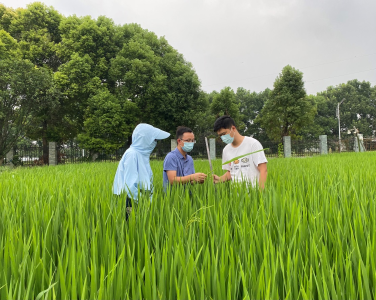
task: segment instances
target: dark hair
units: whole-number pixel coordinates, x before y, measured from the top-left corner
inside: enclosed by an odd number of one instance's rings
[[[234,120],[229,116],[225,115],[220,117],[215,121],[214,126],[214,132],[216,132],[221,129],[223,128],[225,129],[229,129],[233,126],[236,126]]]
[[[192,133],[193,131],[189,128],[184,126],[180,126],[177,128],[176,135],[176,139],[181,139],[184,133],[189,132],[187,133]]]

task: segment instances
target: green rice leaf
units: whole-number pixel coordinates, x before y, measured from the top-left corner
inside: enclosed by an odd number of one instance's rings
[[[253,152],[238,156],[230,160],[223,163],[222,165],[228,164],[243,157],[253,154],[257,153],[258,152],[265,151],[263,150],[267,150],[270,148],[267,148],[263,149]]]
[[[35,299],[36,300],[38,300],[42,298],[45,293],[46,293],[51,289],[58,283],[56,282],[51,285],[45,290],[39,293]]]

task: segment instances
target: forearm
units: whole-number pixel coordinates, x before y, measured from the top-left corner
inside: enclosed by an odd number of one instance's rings
[[[231,175],[229,171],[228,170],[225,174],[219,177],[219,182],[223,182],[230,181],[231,179]]]
[[[263,171],[265,172],[260,172],[259,183],[259,187],[262,189],[264,189],[267,178],[267,171]]]
[[[195,174],[190,174],[192,175],[182,176],[176,176],[172,179],[174,180],[170,180],[170,184],[187,184],[185,183],[193,182],[193,175]]]

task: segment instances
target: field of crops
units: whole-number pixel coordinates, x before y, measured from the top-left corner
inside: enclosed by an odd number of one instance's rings
[[[165,196],[162,187],[162,161],[152,161],[155,187],[153,202],[142,198],[127,223],[124,197],[117,198],[111,195],[111,187],[117,163],[99,163],[10,170],[0,172],[0,299],[371,299],[376,297],[376,153],[343,153],[324,157],[281,159],[271,159],[268,165],[268,180],[265,191],[249,190],[246,186],[225,184],[214,186],[210,183],[191,187],[191,192],[178,188]],[[209,172],[208,161],[195,161],[196,171]],[[215,173],[221,173],[220,161],[215,161]]]

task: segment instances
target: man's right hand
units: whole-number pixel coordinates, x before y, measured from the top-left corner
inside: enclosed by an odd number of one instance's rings
[[[205,173],[196,173],[192,175],[191,176],[191,180],[195,182],[202,183],[204,182],[207,176]]]

